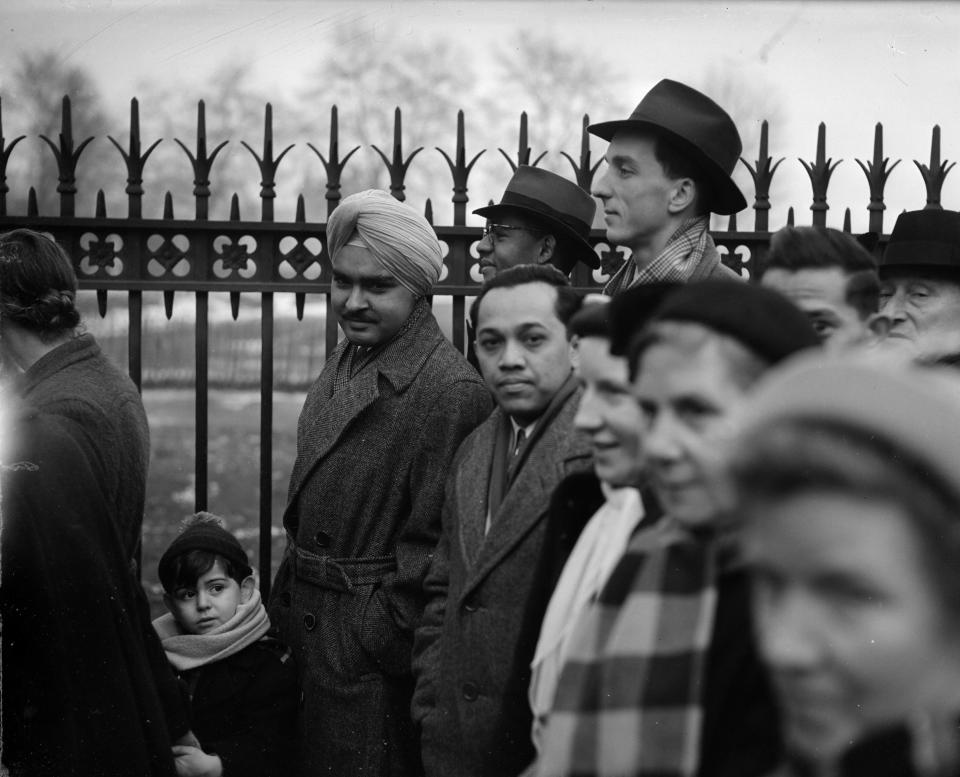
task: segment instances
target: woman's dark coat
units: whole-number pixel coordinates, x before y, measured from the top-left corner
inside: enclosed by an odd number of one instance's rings
[[[87,777],[174,776],[171,740],[188,732],[187,710],[177,681],[168,668],[159,640],[150,622],[145,597],[130,572],[129,557],[111,518],[106,478],[78,425],[68,419],[27,411],[7,427],[2,458],[3,529],[0,544],[2,639],[3,762],[13,776]]]

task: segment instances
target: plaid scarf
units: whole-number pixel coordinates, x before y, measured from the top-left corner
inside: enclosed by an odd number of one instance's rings
[[[535,773],[539,777],[638,777],[646,775],[686,777],[697,772],[703,719],[702,698],[706,660],[716,609],[716,544],[711,537],[697,536],[668,518],[636,534],[593,607],[586,612],[571,640],[569,651],[543,737],[543,749]]]
[[[684,221],[668,240],[660,254],[644,267],[639,267],[629,258],[604,287],[603,294],[611,296],[618,292],[644,283],[659,282],[686,282],[701,277],[706,277],[716,269],[720,262],[719,254],[708,230],[709,220],[708,216],[698,216]]]

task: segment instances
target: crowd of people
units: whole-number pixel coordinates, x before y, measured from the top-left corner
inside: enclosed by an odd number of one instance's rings
[[[476,212],[488,220],[477,249],[483,282],[469,308],[467,357],[443,337],[428,301],[442,268],[442,248],[429,222],[384,191],[370,190],[345,197],[326,223],[332,305],[344,334],[304,401],[283,524],[289,543],[264,603],[244,549],[215,516],[204,512],[189,518],[156,569],[169,613],[151,623],[136,567],[149,448],[148,423],[134,386],[78,328],[72,261],[54,241],[25,229],[0,235],[0,321],[5,429],[2,462],[3,766],[13,775],[439,777],[891,777],[960,775],[960,375],[960,213],[938,209],[901,213],[888,240],[810,226],[778,230],[749,283],[724,265],[708,230],[710,214],[737,213],[747,202],[730,176],[742,150],[736,126],[720,105],[687,85],[664,79],[646,95],[629,118],[588,128],[609,143],[592,195],[554,173],[521,165],[498,202]],[[630,250],[601,293],[580,296],[567,277],[577,263],[601,264],[589,238],[599,201],[608,242]]]

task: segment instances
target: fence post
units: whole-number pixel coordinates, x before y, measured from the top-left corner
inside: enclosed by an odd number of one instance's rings
[[[818,129],[816,160],[813,164],[800,159],[801,163],[810,177],[813,193],[813,202],[811,206],[814,226],[826,226],[826,212],[829,207],[827,203],[827,190],[830,178],[833,172],[842,160],[832,164],[832,159],[825,158],[825,124],[821,122]]]
[[[6,146],[2,127],[2,100],[0,100],[0,216],[7,216],[6,201],[6,195],[10,190],[7,184],[7,175],[6,173],[9,157],[14,147],[27,136],[23,135],[19,136],[12,141],[9,146]]]
[[[579,166],[567,153],[562,151],[561,155],[567,159],[574,171],[578,185],[587,192],[591,192],[593,177],[604,157],[599,160],[591,167],[591,154],[588,128],[589,122],[589,116],[585,114],[582,120],[580,161]]]
[[[390,176],[391,184],[391,193],[394,198],[401,202],[405,201],[405,186],[404,181],[408,168],[414,157],[422,151],[424,147],[418,147],[404,161],[402,149],[402,124],[401,109],[396,107],[394,117],[394,133],[392,162],[376,145],[372,146],[384,163]]]
[[[762,120],[759,151],[755,168],[741,156],[741,161],[749,171],[753,180],[755,189],[755,231],[769,231],[769,212],[771,208],[769,193],[773,176],[784,159],[781,158],[771,165],[772,159],[768,153],[768,120]]]
[[[943,209],[940,201],[942,186],[947,175],[956,163],[948,164],[948,160],[940,161],[940,125],[935,125],[933,129],[930,163],[929,167],[916,160],[914,162],[923,177],[927,192],[927,203],[925,209]]]
[[[43,135],[40,136],[47,144],[53,152],[58,166],[59,176],[59,182],[57,190],[60,195],[60,216],[65,217],[73,217],[75,213],[75,195],[77,191],[75,172],[79,158],[85,148],[94,138],[89,136],[74,149],[71,105],[69,96],[64,96],[62,102],[61,131],[59,135],[59,146],[55,145],[50,139]]]
[[[883,157],[883,135],[882,124],[878,122],[875,127],[873,160],[865,163],[859,159],[855,160],[866,176],[870,190],[870,202],[868,206],[869,216],[869,231],[878,233],[882,233],[883,213],[886,207],[883,200],[885,185],[890,174],[901,160],[897,160],[887,169],[889,159]]]

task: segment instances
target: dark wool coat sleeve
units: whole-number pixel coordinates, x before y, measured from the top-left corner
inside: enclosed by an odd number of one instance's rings
[[[6,442],[13,440],[14,447],[4,450],[2,469],[3,514],[2,544],[2,670],[3,762],[12,775],[125,777],[132,774],[171,777],[175,774],[168,731],[144,637],[151,624],[144,623],[128,561],[110,514],[101,479],[68,420],[34,413],[7,428]]]

